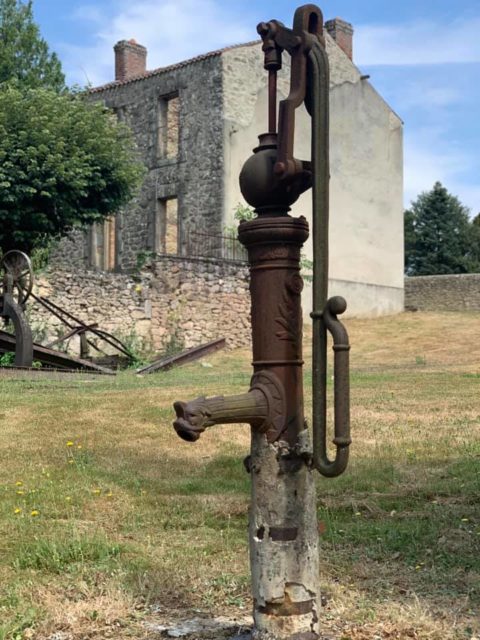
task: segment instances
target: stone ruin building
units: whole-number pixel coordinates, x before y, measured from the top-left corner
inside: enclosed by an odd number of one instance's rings
[[[62,299],[87,319],[97,321],[121,333],[133,328],[159,349],[170,339],[174,327],[185,347],[226,335],[232,347],[249,341],[249,301],[244,251],[225,231],[233,225],[234,210],[242,200],[238,184],[239,171],[255,145],[258,134],[267,130],[267,86],[260,41],[218,50],[169,66],[147,71],[147,49],[133,39],[115,44],[115,81],[90,90],[92,99],[101,100],[131,127],[147,172],[141,192],[125,211],[62,244],[56,255],[55,270],[43,284],[45,294]],[[403,181],[402,122],[352,62],[352,26],[338,18],[326,22],[327,49],[331,68],[331,166],[330,295],[341,294],[348,300],[350,315],[377,315],[403,311]],[[296,157],[310,158],[310,121],[305,111],[297,116]],[[308,192],[295,204],[293,213],[311,218],[311,196]],[[279,76],[279,90],[286,97],[289,87],[289,56],[285,56],[284,68]],[[309,290],[306,286],[304,305],[306,315],[310,311]],[[149,271],[137,271],[147,259],[153,264]],[[311,245],[306,243],[306,258],[311,258]],[[80,275],[87,269],[89,278]]]

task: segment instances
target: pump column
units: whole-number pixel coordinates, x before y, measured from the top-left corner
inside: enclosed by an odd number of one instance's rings
[[[284,414],[275,417],[269,431],[265,433],[253,428],[249,469],[251,473],[252,495],[249,522],[250,557],[254,606],[254,639],[259,640],[285,640],[289,639],[314,640],[318,638],[318,613],[320,604],[315,482],[313,473],[308,464],[309,454],[308,432],[304,428],[302,369],[302,328],[300,258],[301,248],[308,236],[308,224],[304,218],[293,218],[284,214],[277,217],[261,215],[256,220],[240,223],[239,239],[248,249],[251,276],[253,363],[257,375],[264,371],[278,380],[284,396]]]

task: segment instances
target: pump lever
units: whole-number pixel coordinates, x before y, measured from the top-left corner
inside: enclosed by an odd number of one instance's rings
[[[313,442],[313,466],[323,475],[327,477],[334,477],[340,475],[347,467],[351,441],[350,434],[350,401],[349,378],[349,353],[350,347],[348,334],[344,326],[337,316],[345,312],[347,304],[344,298],[340,296],[336,296],[329,299],[322,313],[312,313],[313,320],[318,320],[320,334],[318,338],[321,345],[320,354],[314,354],[315,359],[319,357],[320,361],[314,362],[313,366],[320,383],[320,389],[314,389]],[[327,331],[331,334],[333,340],[334,362],[334,437],[333,442],[337,448],[335,458],[332,462],[328,457],[327,450],[327,413],[326,390],[326,349]]]
[[[285,179],[291,179],[300,174],[311,174],[311,163],[294,158],[295,110],[303,104],[307,98],[308,87],[307,76],[308,54],[314,43],[323,41],[323,17],[319,8],[310,4],[297,8],[294,18],[293,29],[286,28],[281,22],[274,20],[267,23],[260,23],[256,29],[263,39],[263,48],[265,55],[265,68],[269,70],[272,77],[271,88],[269,95],[269,114],[275,111],[275,99],[276,85],[273,81],[273,76],[281,66],[281,52],[286,49],[291,56],[291,69],[290,92],[287,98],[281,101],[279,107],[278,132],[278,146],[277,159],[274,170],[278,178]],[[269,115],[269,126],[273,120],[272,115]]]

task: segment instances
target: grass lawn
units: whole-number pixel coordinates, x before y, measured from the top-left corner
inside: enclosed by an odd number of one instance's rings
[[[85,376],[29,379],[0,377],[0,640],[41,639],[159,638],[147,626],[170,617],[204,614],[247,615],[250,609],[247,527],[249,480],[242,463],[249,450],[249,428],[243,424],[210,428],[195,445],[180,441],[172,427],[172,401],[206,395],[239,393],[247,389],[250,376],[249,351],[215,353],[208,361],[141,378],[128,371],[113,378]],[[322,622],[327,636],[336,640],[414,639],[439,640],[480,638],[480,315],[476,314],[416,314],[369,320],[348,320],[352,346],[352,461],[345,475],[333,480],[318,478],[318,505],[323,593]],[[306,379],[308,388],[310,369],[307,353]]]

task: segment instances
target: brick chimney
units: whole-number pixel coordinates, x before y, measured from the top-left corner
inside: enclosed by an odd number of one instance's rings
[[[119,41],[114,47],[115,57],[115,81],[123,81],[133,77],[141,75],[146,72],[146,67],[147,49],[143,46],[139,44],[133,39],[127,41],[123,40]]]
[[[325,24],[325,29],[338,45],[351,60],[353,59],[353,28],[351,24],[337,17],[331,20],[328,20]]]

